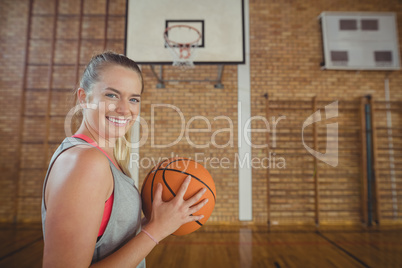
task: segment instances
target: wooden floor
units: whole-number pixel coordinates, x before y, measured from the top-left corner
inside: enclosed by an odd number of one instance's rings
[[[358,228],[328,228],[321,227],[319,231],[312,228],[269,228],[265,226],[241,226],[223,225],[217,226],[207,225],[195,233],[182,237],[169,237],[160,243],[147,258],[147,268],[166,267],[205,267],[209,268],[218,267],[356,267],[402,267],[402,227],[384,228],[373,230]],[[40,225],[0,225],[0,267],[8,267],[29,268],[41,267],[43,243]]]

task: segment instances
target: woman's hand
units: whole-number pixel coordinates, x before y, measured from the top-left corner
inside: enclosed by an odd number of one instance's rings
[[[180,226],[188,222],[200,220],[204,217],[203,215],[195,216],[191,215],[201,209],[208,201],[208,199],[203,200],[197,204],[197,203],[206,191],[206,187],[202,189],[193,196],[187,200],[183,199],[191,180],[191,176],[189,176],[184,180],[176,196],[171,200],[165,203],[162,199],[162,194],[163,188],[160,183],[156,186],[155,197],[153,201],[152,208],[151,218],[146,228],[146,230],[150,233],[159,241],[176,231]]]

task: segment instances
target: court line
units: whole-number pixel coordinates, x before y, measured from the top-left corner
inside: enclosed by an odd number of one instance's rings
[[[241,245],[248,246],[246,245],[261,246],[299,246],[297,245],[306,246],[315,246],[322,245],[331,246],[337,243],[330,241],[314,241],[316,242],[311,241],[289,242],[243,242],[231,241],[221,242],[199,241],[161,241],[160,244],[169,245],[224,245],[222,246],[228,245],[232,246]],[[356,242],[348,242],[338,242],[338,248],[340,244],[341,245],[351,245],[356,246],[361,245],[359,246],[370,245],[379,245],[398,246],[402,246],[402,243],[377,242],[366,242],[362,241]]]
[[[21,251],[29,247],[34,244],[39,242],[43,240],[43,236],[41,236],[41,237],[15,250],[10,252],[9,253],[5,255],[0,257],[0,261],[1,261]]]
[[[370,268],[370,266],[360,259],[345,249],[340,246],[339,245],[328,238],[321,233],[320,232],[316,232],[316,234],[324,239],[346,254],[358,262],[362,265],[367,268]]]
[[[160,244],[169,245],[224,245],[222,246],[228,245],[235,246],[240,245],[249,246],[247,245],[258,246],[276,246],[303,245],[326,245],[330,246],[331,244],[327,242],[311,242],[307,241],[299,242],[238,242],[234,241],[220,242],[215,242],[205,241],[201,242],[193,241],[161,241]]]
[[[402,231],[401,229],[397,229],[393,230],[367,230],[369,231],[363,230],[354,230],[356,231],[350,230],[344,230],[346,231],[340,230],[324,230],[320,232],[323,233],[401,233]],[[293,233],[297,233],[310,234],[318,232],[310,230],[310,231],[297,230],[253,230],[253,233],[257,233],[276,234]],[[238,233],[238,230],[207,230],[203,229],[205,230],[200,230],[199,233]]]

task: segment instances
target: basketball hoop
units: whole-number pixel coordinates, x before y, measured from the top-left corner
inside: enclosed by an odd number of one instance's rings
[[[191,26],[187,25],[176,25],[166,28],[164,35],[165,43],[169,50],[173,58],[173,66],[177,66],[184,69],[193,68],[194,66],[193,60],[196,54],[196,50],[199,46],[199,42],[202,36],[199,30]],[[171,35],[169,39],[169,32]]]

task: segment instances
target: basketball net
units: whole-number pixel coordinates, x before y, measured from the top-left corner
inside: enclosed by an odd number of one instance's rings
[[[196,28],[186,25],[174,25],[176,26],[168,27],[165,31],[164,36],[165,40],[165,44],[168,48],[171,55],[173,59],[173,66],[176,66],[182,69],[187,69],[194,68],[194,59],[196,55],[197,49],[199,46],[199,41],[201,38],[201,34]],[[169,39],[168,34],[169,31],[177,29],[186,28],[190,31],[194,31],[198,38],[194,41],[188,43],[176,41]]]

